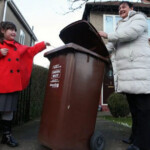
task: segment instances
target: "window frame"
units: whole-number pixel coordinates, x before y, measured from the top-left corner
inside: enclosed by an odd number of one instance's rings
[[[24,45],[25,41],[25,34],[23,30],[21,29],[20,29],[19,42],[19,43]]]

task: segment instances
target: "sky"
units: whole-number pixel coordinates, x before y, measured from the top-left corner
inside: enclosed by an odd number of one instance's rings
[[[52,46],[49,47],[41,53],[36,55],[34,61],[34,63],[41,66],[48,67],[49,63],[48,59],[43,57],[43,54],[47,51],[51,50],[60,46],[64,45],[64,44],[59,37],[60,32],[63,28],[71,23],[76,21],[82,19],[83,11],[84,11],[84,7],[74,12],[69,13],[65,15],[64,15],[68,10],[69,6],[69,2],[66,0],[13,0],[16,5],[32,29],[32,27],[34,28],[34,32],[38,39],[38,41],[36,42],[45,41],[49,42]]]

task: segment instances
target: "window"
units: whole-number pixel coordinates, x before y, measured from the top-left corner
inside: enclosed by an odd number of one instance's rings
[[[35,43],[35,42],[32,38],[31,45],[32,47]]]
[[[116,25],[119,20],[121,20],[121,17],[118,15],[104,15],[103,19],[104,17],[104,31],[108,33],[115,31]],[[150,38],[150,18],[147,19],[148,27],[148,35]]]
[[[24,44],[25,40],[25,34],[22,29],[21,31],[20,29],[20,32],[19,43]]]
[[[104,15],[103,19],[104,17],[104,31],[108,33],[115,31],[116,26],[117,22],[122,18],[118,15]]]
[[[148,35],[150,38],[150,18],[147,19],[148,25]]]

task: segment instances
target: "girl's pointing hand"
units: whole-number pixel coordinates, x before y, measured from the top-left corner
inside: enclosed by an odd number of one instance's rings
[[[0,49],[1,54],[4,56],[6,56],[7,55],[9,50],[7,48],[4,48]]]

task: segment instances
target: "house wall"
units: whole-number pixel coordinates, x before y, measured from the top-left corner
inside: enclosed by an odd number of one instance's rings
[[[31,42],[31,36],[27,31],[23,25],[20,21],[19,19],[18,21],[18,19],[14,13],[8,5],[6,15],[6,21],[10,21],[14,23],[17,27],[17,33],[16,40],[19,41],[20,29],[22,29],[25,34],[25,43],[23,44],[28,45],[30,46]]]
[[[103,30],[103,14],[99,12],[94,12],[94,11],[90,13],[90,21],[92,24],[97,30],[98,31]]]
[[[0,21],[2,21],[4,8],[4,1],[0,1]]]
[[[99,12],[100,11],[94,12],[96,11],[91,11],[90,14],[89,20],[91,24],[95,27],[97,31],[103,31],[103,13]],[[107,40],[103,39],[104,43],[107,43]]]

